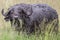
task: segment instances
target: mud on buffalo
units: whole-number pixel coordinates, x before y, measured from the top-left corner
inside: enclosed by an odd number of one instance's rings
[[[8,7],[8,11],[5,13],[4,14],[4,9],[2,9],[2,15],[4,16],[4,20],[9,21],[11,22],[11,26],[15,25],[14,26],[15,30],[19,32],[22,30],[24,33],[24,30],[27,34],[36,33],[34,32],[41,33],[43,31],[44,32],[46,28],[46,26],[49,22],[50,23],[52,24],[53,21],[56,20],[55,23],[55,25],[53,29],[53,32],[57,33],[58,31],[58,23],[59,19],[58,21],[58,15],[55,9],[54,9],[48,5],[46,4],[28,4],[20,3],[22,4],[17,4],[13,6],[12,5],[9,9]],[[43,20],[45,20],[44,23],[44,27],[42,26],[43,24],[41,24]],[[54,25],[54,22],[53,24]],[[52,25],[52,27],[53,27],[53,26]],[[50,30],[51,30],[51,29],[50,28]]]

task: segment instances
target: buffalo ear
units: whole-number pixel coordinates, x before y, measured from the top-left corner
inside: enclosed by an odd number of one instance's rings
[[[25,13],[27,12],[23,10],[22,11],[21,10],[22,14],[28,15]]]
[[[31,8],[23,9],[22,8],[22,12],[25,12],[23,13],[29,16],[32,15],[32,8],[30,7]]]
[[[22,10],[22,13],[29,16],[32,14],[32,11]]]

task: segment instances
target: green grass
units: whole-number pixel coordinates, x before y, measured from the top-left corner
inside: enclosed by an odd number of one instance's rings
[[[60,33],[56,35],[54,34],[48,34],[46,33],[44,38],[44,35],[39,35],[39,37],[38,37],[35,35],[31,35],[29,36],[21,34],[19,35],[15,32],[11,30],[7,31],[8,30],[6,30],[2,31],[2,33],[0,35],[0,40],[60,40]]]

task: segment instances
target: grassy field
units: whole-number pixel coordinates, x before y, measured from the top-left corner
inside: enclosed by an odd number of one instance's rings
[[[51,6],[52,8],[56,9],[57,12],[59,16],[59,20],[60,22],[60,0],[0,0],[0,40],[60,40],[60,34],[59,32],[57,36],[54,34],[48,34],[46,31],[45,36],[45,38],[43,35],[39,35],[39,37],[35,37],[37,36],[35,35],[36,36],[32,35],[29,37],[27,35],[23,35],[22,33],[19,35],[17,35],[17,32],[16,32],[11,29],[10,22],[5,22],[3,18],[4,18],[1,13],[2,8],[6,9],[5,10],[6,12],[8,8],[13,5],[21,3],[34,4],[38,3],[43,4],[41,3],[46,4],[47,4]],[[59,29],[60,31],[60,26]],[[59,24],[60,24],[60,23],[59,23]]]

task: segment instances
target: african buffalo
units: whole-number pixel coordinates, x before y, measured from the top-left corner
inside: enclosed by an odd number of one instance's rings
[[[15,28],[16,28],[16,30],[20,32],[20,29],[23,29],[24,32],[26,30],[27,33],[29,34],[29,33],[34,33],[35,32],[35,27],[39,29],[36,29],[36,30],[39,30],[39,32],[41,32],[41,28],[42,26],[40,25],[45,18],[45,23],[43,23],[47,25],[48,23],[54,21],[56,19],[56,23],[53,30],[56,32],[58,31],[58,15],[57,13],[56,10],[47,5],[47,4],[16,4],[16,5],[10,7],[8,10],[8,12],[6,12],[6,14],[4,13],[4,10],[2,10],[2,14],[3,14],[3,16],[5,16],[5,18],[4,18],[6,21],[10,21],[11,22],[11,25],[15,25],[16,26]],[[21,21],[18,20],[22,20],[22,28],[21,28],[21,25],[20,25],[21,23],[20,23]],[[13,23],[13,21],[15,22]],[[45,26],[44,29],[45,29]],[[15,21],[14,20],[15,20]]]

